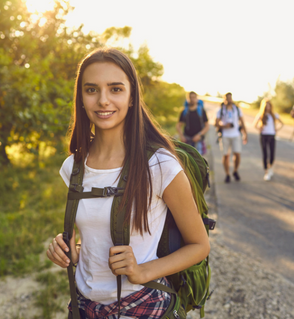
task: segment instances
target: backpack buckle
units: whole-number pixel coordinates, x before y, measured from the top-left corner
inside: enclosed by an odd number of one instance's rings
[[[119,196],[123,195],[123,192],[118,192],[121,190],[123,190],[123,188],[113,187],[104,187],[102,196],[105,197],[115,196]]]
[[[82,193],[84,188],[83,187],[83,186],[76,184],[70,184],[69,189],[72,191]]]
[[[214,230],[216,223],[216,221],[211,219],[209,219],[209,224],[208,222],[209,228],[209,230]]]
[[[216,223],[216,221],[212,219],[208,218],[203,218],[203,220],[204,224],[209,226],[209,230],[214,230]]]

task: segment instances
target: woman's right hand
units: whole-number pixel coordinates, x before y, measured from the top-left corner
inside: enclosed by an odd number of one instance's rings
[[[63,268],[67,268],[69,266],[70,262],[69,258],[66,256],[65,252],[69,251],[68,247],[64,241],[63,239],[63,235],[62,234],[58,234],[52,241],[49,245],[49,248],[46,253],[47,253],[47,257],[53,262]],[[76,236],[74,228],[73,230],[73,234],[71,240],[70,238],[70,243],[72,262],[74,263],[78,262],[79,257],[78,253],[76,249],[75,234]]]

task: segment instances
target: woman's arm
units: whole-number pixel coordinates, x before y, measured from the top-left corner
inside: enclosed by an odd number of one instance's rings
[[[163,198],[169,208],[182,235],[185,246],[170,255],[154,260],[138,265],[134,255],[130,246],[117,246],[110,248],[110,252],[109,265],[113,273],[116,275],[124,274],[128,276],[129,281],[135,284],[140,284],[165,276],[170,275],[185,269],[205,259],[209,253],[210,247],[208,236],[203,222],[193,198],[191,188],[187,177],[182,170],[167,187],[163,194]]]
[[[260,116],[261,115],[257,114],[253,122],[254,129],[255,128],[259,130],[260,130],[260,127],[258,127],[260,119]]]
[[[276,126],[276,131],[279,131],[281,129],[283,129],[281,128],[285,125],[284,124],[280,118],[276,118],[276,119],[280,124],[281,125],[277,128]]]

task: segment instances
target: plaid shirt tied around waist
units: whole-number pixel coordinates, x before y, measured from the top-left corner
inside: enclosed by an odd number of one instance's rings
[[[130,317],[136,319],[160,319],[163,315],[168,307],[171,299],[170,294],[159,290],[144,287],[144,288],[121,299],[120,314],[123,316]],[[77,295],[79,310],[80,308],[81,319],[116,319],[118,312],[118,303],[117,301],[108,305],[104,305],[98,302],[96,302],[86,299],[77,289]],[[171,287],[165,277],[161,278],[156,281],[169,287]],[[71,301],[68,306],[69,311],[71,311]]]

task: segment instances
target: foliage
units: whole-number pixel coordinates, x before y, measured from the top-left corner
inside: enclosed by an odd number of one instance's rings
[[[259,108],[261,100],[264,98],[270,98],[275,108],[278,112],[284,113],[288,113],[292,110],[291,109],[294,104],[294,79],[291,81],[284,82],[280,80],[277,80],[276,85],[274,90],[275,92],[274,96],[271,98],[271,94],[270,92],[266,92],[261,96],[259,96],[255,102],[251,104],[255,108]]]
[[[0,277],[9,274],[20,275],[46,268],[49,264],[40,260],[39,255],[44,253],[44,241],[56,234],[62,231],[66,196],[66,187],[58,174],[59,167],[64,159],[65,155],[56,155],[47,159],[44,163],[43,168],[41,168],[32,163],[25,168],[21,167],[8,167],[0,172],[0,190],[1,194],[0,205],[1,212],[0,217]]]
[[[37,14],[30,14],[27,10],[24,0],[0,0],[0,14],[4,18],[0,20],[0,84],[1,88],[0,95],[0,163],[8,163],[6,147],[18,143],[22,143],[24,149],[38,154],[39,146],[41,141],[57,146],[61,145],[61,140],[65,136],[71,116],[73,88],[77,65],[81,58],[95,48],[110,45],[118,47],[123,44],[123,40],[130,36],[131,27],[115,28],[109,28],[101,35],[91,32],[86,35],[82,32],[82,26],[72,29],[67,28],[64,23],[66,16],[72,9],[67,1],[55,0],[55,6],[53,10]],[[136,53],[130,45],[121,48],[131,57],[145,86],[149,85],[152,79],[156,79],[162,75],[163,69],[161,64],[153,61],[146,46],[142,46]]]
[[[64,301],[68,300],[69,296],[69,287],[67,275],[66,271],[60,271],[58,272],[49,272],[38,274],[36,280],[42,284],[42,289],[36,292],[36,306],[42,309],[42,313],[40,317],[35,316],[34,319],[50,319],[54,318],[57,312],[65,312],[67,307],[64,307]]]
[[[145,88],[145,92],[144,96],[145,102],[159,123],[163,125],[171,125],[175,124],[178,120],[180,111],[183,109],[180,107],[184,105],[185,97],[185,92],[184,88],[179,85],[175,83],[171,84],[165,82],[159,81],[152,81],[150,86]]]
[[[281,112],[289,113],[291,111],[292,107],[294,104],[294,79],[291,81],[287,82],[277,81],[275,89],[275,95],[272,100],[273,104],[277,107],[277,109]]]

